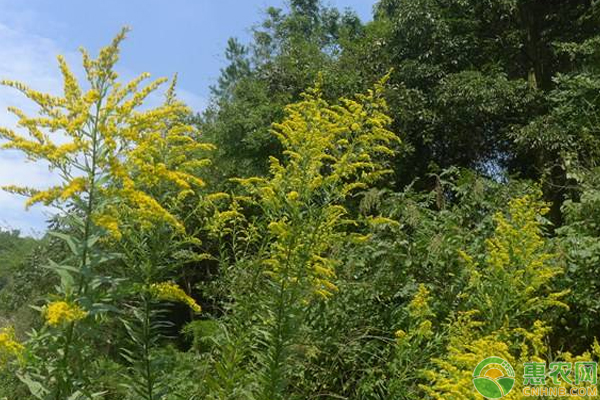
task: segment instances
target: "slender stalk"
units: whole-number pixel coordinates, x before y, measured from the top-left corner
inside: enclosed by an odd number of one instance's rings
[[[98,128],[102,103],[102,95],[96,103],[93,127],[90,133],[92,141],[91,158],[88,171],[89,186],[87,203],[84,211],[85,217],[80,273],[77,292],[78,296],[87,292],[87,281],[86,276],[87,262],[89,250],[89,238],[91,233],[92,215],[94,209],[96,177],[97,173],[96,169],[98,148]],[[62,400],[63,392],[68,393],[71,389],[71,380],[68,363],[76,322],[74,321],[69,324],[63,350],[63,356],[60,362],[60,370],[64,376],[58,379],[59,383],[54,400]],[[99,85],[102,89],[103,84]],[[103,93],[104,89],[99,92]]]
[[[284,269],[285,273],[279,284],[276,308],[276,325],[274,331],[274,342],[273,344],[274,352],[269,369],[269,380],[267,388],[267,392],[264,399],[277,399],[281,397],[277,389],[281,384],[281,380],[282,358],[285,345],[287,340],[285,328],[288,322],[285,313],[287,306],[285,299],[286,291],[286,282],[289,277],[289,271],[291,263],[292,251],[296,245],[296,237],[295,234],[292,241],[287,248],[286,261]]]
[[[144,296],[144,353],[144,363],[146,378],[146,382],[147,400],[154,400],[154,383],[152,377],[151,363],[150,356],[150,347],[149,338],[151,333],[150,330],[151,319],[150,310],[150,305],[148,300],[146,296]]]

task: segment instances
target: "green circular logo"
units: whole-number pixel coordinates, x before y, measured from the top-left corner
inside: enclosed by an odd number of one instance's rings
[[[502,358],[493,356],[495,357],[489,357],[481,361],[476,367],[473,373],[473,381],[475,388],[480,394],[489,399],[498,399],[507,395],[513,387],[515,382],[515,375],[514,370],[510,364]]]

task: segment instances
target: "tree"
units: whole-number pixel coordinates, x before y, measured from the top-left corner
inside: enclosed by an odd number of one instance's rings
[[[233,94],[235,86],[239,81],[250,74],[250,63],[248,59],[248,49],[235,38],[230,38],[227,43],[227,47],[225,51],[225,56],[229,64],[226,68],[221,69],[221,76],[219,77],[217,86],[211,86],[211,92],[215,97],[223,99],[229,99]]]

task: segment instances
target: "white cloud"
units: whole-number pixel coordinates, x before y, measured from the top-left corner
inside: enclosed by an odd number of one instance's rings
[[[31,87],[37,90],[54,93],[59,93],[61,89],[61,83],[56,61],[56,55],[60,52],[55,43],[49,39],[25,33],[0,23],[0,57],[3,61],[0,65],[0,79],[18,80],[26,83]],[[0,156],[0,186],[9,185],[16,185],[36,187],[46,187],[57,181],[56,177],[48,171],[48,167],[38,163],[26,162],[23,156],[13,151],[1,151]],[[25,234],[34,234],[44,230],[47,217],[48,209],[38,206],[26,211],[24,210],[24,198],[4,192],[0,192],[0,226],[20,229]],[[15,106],[30,114],[35,113],[35,107],[26,97],[14,89],[1,86],[0,91],[0,126],[16,129],[16,118],[6,110],[8,106]]]

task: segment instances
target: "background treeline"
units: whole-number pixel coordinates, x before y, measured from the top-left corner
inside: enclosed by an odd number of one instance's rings
[[[191,128],[185,135],[202,144],[173,155],[160,151],[161,163],[193,187],[201,179],[196,196],[181,195],[178,178],[167,174],[161,184],[144,177],[149,170],[144,153],[116,155],[138,166],[127,171],[135,189],[150,196],[168,213],[157,220],[148,217],[127,191],[127,181],[107,166],[107,176],[98,208],[114,219],[99,219],[80,202],[87,199],[84,187],[80,198],[65,197],[72,217],[57,217],[50,225],[55,234],[39,240],[19,238],[17,231],[0,233],[0,322],[7,341],[33,342],[12,364],[4,359],[0,335],[0,399],[74,399],[100,397],[111,399],[477,399],[471,383],[473,367],[482,359],[496,354],[510,361],[520,379],[523,361],[599,360],[600,263],[600,3],[590,0],[381,0],[374,6],[372,22],[363,22],[350,10],[339,11],[318,0],[290,0],[287,9],[269,8],[247,44],[231,38],[225,52],[228,63],[213,88],[210,107],[199,115],[179,110],[168,92],[163,119],[153,129]],[[71,317],[69,327],[48,327],[48,306],[59,299],[85,311],[88,318]],[[182,155],[211,160],[192,172],[177,158]],[[84,234],[87,218],[98,227],[98,240]],[[186,293],[161,292],[166,281]],[[98,255],[90,258],[87,242],[93,242]],[[199,315],[180,302],[203,307]],[[141,149],[151,145],[137,138],[132,142]],[[506,398],[520,398],[520,386]],[[124,198],[123,209],[109,197]]]

